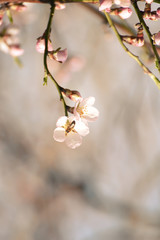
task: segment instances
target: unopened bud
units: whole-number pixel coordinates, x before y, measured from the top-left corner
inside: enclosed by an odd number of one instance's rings
[[[113,0],[114,4],[119,5],[124,8],[126,8],[130,6],[131,2],[130,0],[114,0],[114,2]]]
[[[66,5],[62,3],[56,2],[55,3],[55,9],[57,10],[61,10],[66,8]]]
[[[9,51],[10,55],[14,57],[21,56],[24,52],[24,50],[20,48],[21,47],[17,44],[18,45],[15,44],[10,46],[9,47]]]
[[[159,32],[152,35],[152,39],[154,44],[156,45],[160,45],[160,30]]]
[[[134,46],[138,47],[142,47],[144,44],[144,38],[142,37],[126,36],[122,36],[122,40],[127,43]]]
[[[19,32],[19,28],[13,25],[11,25],[7,27],[5,34],[13,35],[17,35]]]
[[[160,9],[159,7],[156,11],[157,14],[160,18]]]
[[[27,8],[23,3],[16,3],[10,6],[11,11],[12,10],[19,12],[25,11]]]
[[[102,10],[110,9],[112,5],[112,0],[99,0],[100,4],[99,9],[99,11],[104,11]]]
[[[61,90],[63,95],[66,97],[67,97],[73,101],[75,102],[81,98],[81,95],[78,91],[74,90],[67,89],[63,89]]]
[[[112,15],[116,15],[120,17],[121,19],[125,19],[129,18],[132,14],[132,10],[129,8],[124,8],[120,7],[122,8],[116,8],[111,10],[110,13]]]
[[[61,63],[64,63],[66,60],[68,56],[67,48],[66,48],[62,50],[58,49],[58,51],[56,50],[57,51],[53,51],[49,52],[48,56],[52,59],[53,59]]]
[[[154,0],[146,0],[146,3],[151,4],[153,1]]]
[[[39,37],[37,40],[36,45],[36,50],[40,53],[44,53],[45,49],[45,39],[43,37]],[[53,51],[53,49],[52,44],[50,40],[48,40],[48,51]]]
[[[147,13],[144,12],[143,14],[143,18],[148,20],[157,21],[160,17],[157,13],[156,11],[153,11],[149,13],[145,12]]]

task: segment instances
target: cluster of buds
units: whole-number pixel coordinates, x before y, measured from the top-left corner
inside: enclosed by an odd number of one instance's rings
[[[151,11],[151,4],[147,3],[146,2],[144,12],[141,12],[144,19],[156,21],[160,18],[160,8],[159,8],[155,11]]]
[[[62,93],[64,97],[66,97],[70,99],[75,103],[74,107],[67,107],[68,112],[72,113],[74,115],[67,117],[68,116],[63,116],[58,119],[53,135],[54,140],[58,141],[59,142],[65,142],[67,146],[73,149],[77,148],[78,147],[82,144],[82,137],[86,136],[89,132],[88,122],[92,122],[96,120],[99,116],[99,112],[93,105],[95,101],[95,97],[82,98],[79,92],[75,90],[72,91],[68,89],[65,89],[61,88]]]
[[[6,2],[8,3],[1,4],[0,7],[0,24],[1,26],[3,22],[3,18],[6,11],[11,10],[19,12],[21,12],[25,10],[26,10],[27,7],[22,3],[12,3]]]
[[[142,23],[137,23],[135,26],[135,27],[137,30],[137,36],[121,36],[122,40],[127,43],[134,46],[141,47],[144,45],[143,29],[142,25],[140,24]]]
[[[19,29],[16,27],[12,25],[3,29],[0,34],[0,50],[8,54],[9,54],[14,57],[17,57],[23,54],[24,50],[20,47],[19,40],[17,36],[18,32],[19,34]]]
[[[121,6],[123,8],[128,8],[130,5],[130,0],[99,0],[100,4],[99,9],[101,11],[106,10],[104,11],[110,12],[111,10],[112,5],[115,4]]]
[[[61,63],[65,62],[68,56],[67,50],[66,48],[62,50],[60,49],[62,48],[59,48],[55,50],[53,50],[53,48],[51,40],[49,38],[48,43],[48,50],[47,54],[50,59],[53,59]],[[40,53],[44,53],[45,51],[45,33],[44,35],[38,38],[36,44],[36,50]]]

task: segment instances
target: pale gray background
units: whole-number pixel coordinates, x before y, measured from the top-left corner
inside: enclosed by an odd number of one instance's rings
[[[23,69],[18,68],[10,56],[0,53],[1,61],[0,69],[1,73],[0,82],[0,240],[143,240],[160,240],[160,92],[149,77],[145,75],[136,62],[125,53],[110,29],[104,25],[102,21],[83,7],[77,4],[68,4],[66,10],[56,11],[53,26],[52,41],[55,47],[68,48],[69,58],[78,57],[79,65],[69,60],[63,65],[49,61],[50,68],[59,83],[64,87],[79,90],[83,97],[96,96],[95,106],[100,110],[100,116],[96,123],[90,123],[90,134],[84,138],[82,146],[75,150],[68,149],[65,145],[54,141],[52,137],[57,118],[63,115],[64,111],[55,87],[49,79],[48,86],[43,86],[43,56],[35,51],[36,38],[42,34],[45,28],[50,7],[42,4],[34,4],[28,6],[28,12],[14,15],[15,23],[23,29],[20,36],[26,53],[21,58],[24,65]],[[133,15],[130,20],[133,25],[138,21]],[[152,68],[154,64],[147,62],[148,66]],[[142,50],[134,50],[140,54]]]

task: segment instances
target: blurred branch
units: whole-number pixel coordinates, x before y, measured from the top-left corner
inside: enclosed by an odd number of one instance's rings
[[[4,0],[0,0],[0,3],[7,3],[5,2],[14,3],[18,3],[22,2],[25,3],[23,2],[34,3],[52,3],[50,2],[54,3],[52,2],[67,3],[75,3],[79,2],[88,3],[99,3],[99,0],[57,0],[59,1],[51,0],[21,0],[23,1],[15,0],[6,0],[8,1]]]
[[[139,58],[139,57],[132,53],[124,44],[121,37],[116,28],[108,13],[105,12],[105,15],[111,27],[115,33],[120,43],[123,48],[127,53],[127,54],[135,60],[147,75],[150,76],[151,79],[155,82],[156,86],[160,89],[160,82],[158,78],[147,68]]]

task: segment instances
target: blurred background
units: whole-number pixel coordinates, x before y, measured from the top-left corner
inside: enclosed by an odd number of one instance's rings
[[[63,143],[54,142],[52,135],[58,118],[64,114],[64,110],[55,87],[49,79],[47,86],[43,86],[43,56],[35,50],[36,39],[43,34],[48,20],[49,6],[41,4],[30,4],[26,13],[14,14],[14,21],[21,29],[20,37],[25,53],[21,58],[24,68],[19,68],[10,56],[0,52],[0,194],[0,240],[143,240],[160,240],[160,234],[160,93],[158,89],[149,77],[145,75],[137,63],[126,54],[109,27],[105,25],[102,19],[82,5],[78,4],[67,4],[66,10],[55,12],[51,38],[55,49],[59,47],[68,48],[69,58],[65,64],[49,61],[50,70],[61,86],[78,90],[83,97],[95,96],[96,100],[95,105],[100,111],[100,118],[95,122],[90,124],[90,134],[83,138],[83,144],[75,150],[70,149]],[[145,59],[144,50],[131,48]],[[132,26],[138,21],[134,15],[129,20]],[[149,67],[154,71],[153,62],[145,60]],[[159,30],[154,21],[153,33]]]

